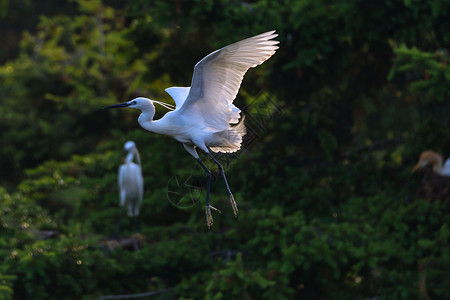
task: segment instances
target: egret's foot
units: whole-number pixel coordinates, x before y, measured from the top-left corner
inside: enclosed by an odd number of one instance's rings
[[[208,228],[209,229],[213,224],[213,220],[211,212],[211,209],[220,213],[222,212],[218,209],[209,205],[207,205],[206,208],[206,220]]]
[[[236,202],[234,198],[233,194],[230,194],[230,202],[233,209],[234,215],[236,219],[238,215],[238,210]]]

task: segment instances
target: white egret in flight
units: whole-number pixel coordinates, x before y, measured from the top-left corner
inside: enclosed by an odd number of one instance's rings
[[[227,181],[223,167],[214,157],[210,151],[215,152],[231,153],[239,150],[246,131],[242,118],[239,122],[241,112],[233,103],[241,84],[244,75],[248,69],[261,64],[273,55],[278,48],[278,41],[272,39],[277,36],[274,30],[234,43],[211,53],[195,65],[192,81],[190,87],[175,87],[167,88],[166,92],[175,100],[176,108],[168,104],[141,97],[136,98],[128,102],[104,107],[108,108],[127,107],[138,109],[142,112],[137,120],[145,130],[170,136],[182,143],[184,147],[198,162],[204,170],[207,178],[206,205],[206,217],[208,229],[214,224],[210,209],[221,212],[209,204],[209,200],[211,177],[211,173],[201,160],[196,151],[196,147],[206,152],[217,165],[226,187],[235,216],[237,218],[238,211],[236,203]],[[161,119],[153,120],[155,112],[154,102],[172,110],[165,114]]]
[[[121,212],[124,207],[127,204],[128,216],[132,217],[135,223],[136,230],[139,231],[139,228],[137,218],[139,214],[139,210],[143,197],[143,178],[141,169],[141,165],[139,153],[135,144],[133,141],[127,141],[124,145],[124,149],[123,153],[126,154],[125,162],[119,167],[118,176],[118,180],[120,203]],[[136,157],[136,163],[132,161]],[[119,222],[118,226],[120,226],[120,219]],[[120,218],[123,214],[121,213]]]
[[[413,171],[412,169],[413,172],[419,169],[421,169],[428,165],[431,165],[432,167],[433,172],[438,174],[442,176],[450,176],[450,158],[446,160],[445,164],[443,166],[443,159],[441,155],[435,152],[430,150],[425,150],[427,151],[422,152],[419,159],[418,163],[414,166]]]

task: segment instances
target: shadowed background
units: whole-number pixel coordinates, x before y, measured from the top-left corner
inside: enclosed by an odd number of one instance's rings
[[[450,156],[450,118],[449,83],[450,4],[445,1],[373,1],[352,0],[335,2],[310,0],[204,1],[80,0],[66,2],[50,1],[40,5],[31,1],[0,1],[0,227],[0,299],[96,299],[102,296],[154,292],[157,299],[446,299],[450,293],[449,199],[447,193],[428,199],[423,194],[423,173],[410,173],[422,150],[432,149],[446,157]],[[223,212],[214,216],[215,226],[208,231],[204,218],[204,173],[177,141],[141,130],[136,120],[137,110],[103,111],[99,108],[141,96],[173,103],[164,89],[171,86],[189,86],[194,65],[210,52],[231,43],[275,28],[281,47],[271,59],[246,74],[235,104],[246,113],[247,136],[241,153],[217,156],[224,165],[241,213],[236,221],[214,164],[207,165],[216,173],[210,201]],[[134,140],[141,154],[145,188],[140,217],[142,250],[136,251],[106,243],[115,228],[119,206],[117,176],[123,142]],[[123,218],[120,235],[130,238],[134,230],[131,220]],[[157,106],[156,119],[167,111]]]

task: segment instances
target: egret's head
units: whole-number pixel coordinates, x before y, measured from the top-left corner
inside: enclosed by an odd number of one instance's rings
[[[142,97],[138,97],[130,101],[123,103],[112,105],[105,107],[104,108],[104,109],[115,108],[120,108],[124,107],[135,108],[140,110],[143,111],[149,108],[153,107],[154,110],[154,106],[151,99],[146,98]]]
[[[173,105],[142,97],[138,97],[130,101],[123,103],[112,105],[105,107],[104,108],[104,109],[115,108],[120,108],[124,107],[135,108],[141,110],[142,112],[147,111],[153,111],[153,113],[155,109],[154,107],[154,103],[157,103],[170,110],[174,109]]]
[[[435,171],[441,166],[442,162],[442,156],[434,151],[428,150],[421,153],[418,163],[413,167],[412,172],[414,172],[427,166],[428,165],[432,165]]]
[[[127,141],[124,145],[124,149],[122,153],[122,155],[126,155],[125,161],[127,162],[131,162],[135,156],[139,165],[141,164],[140,159],[139,153],[134,142],[132,141]]]
[[[134,142],[132,141],[127,141],[124,145],[124,151],[127,151],[128,152],[136,148],[136,146]]]

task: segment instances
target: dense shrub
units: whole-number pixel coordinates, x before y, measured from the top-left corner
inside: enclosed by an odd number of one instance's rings
[[[443,1],[347,1],[330,3],[326,1],[163,1],[122,1],[78,0],[71,13],[42,15],[34,31],[23,33],[17,56],[0,67],[0,204],[0,299],[92,299],[111,294],[130,294],[153,291],[163,299],[370,299],[446,299],[450,293],[449,198],[423,199],[415,193],[423,183],[423,174],[410,174],[420,152],[429,148],[448,156],[450,152],[448,48],[450,6]],[[207,230],[204,219],[203,190],[192,191],[188,185],[174,185],[174,179],[190,180],[187,184],[201,188],[204,184],[204,173],[177,141],[139,129],[136,111],[101,111],[102,106],[128,100],[139,95],[171,102],[164,88],[189,85],[194,64],[209,52],[236,40],[272,29],[279,31],[280,48],[270,60],[247,73],[235,103],[245,112],[248,133],[241,153],[216,156],[224,163],[241,215],[235,220],[221,180],[213,181],[211,200],[223,213],[214,215],[214,228]],[[140,217],[142,246],[138,252],[110,246],[119,216],[116,174],[124,141],[135,140],[141,154],[145,185],[145,195]],[[134,229],[131,220],[124,218],[118,236],[131,237]],[[7,6],[6,20],[17,12],[17,6]],[[218,179],[214,164],[204,160]],[[179,187],[177,200],[168,192]],[[158,106],[157,119],[166,112]]]

